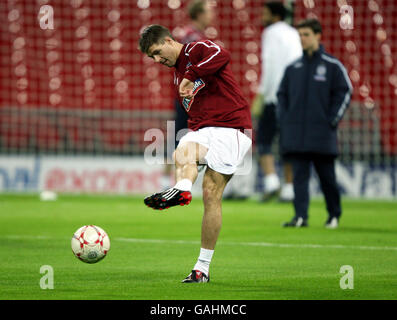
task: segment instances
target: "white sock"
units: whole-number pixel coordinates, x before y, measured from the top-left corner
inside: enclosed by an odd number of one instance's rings
[[[281,190],[280,194],[280,198],[284,199],[285,200],[293,200],[294,198],[294,193],[293,184],[291,183],[286,183],[288,184],[284,184]]]
[[[178,181],[174,187],[175,188],[179,190],[186,191],[191,191],[192,187],[192,182],[188,179],[183,179],[179,181]]]
[[[292,195],[294,191],[293,188],[293,184],[291,183],[286,183],[286,185],[285,183],[283,187],[286,191],[284,192],[292,193]]]
[[[265,188],[265,192],[268,193],[268,192],[272,192],[280,188],[280,181],[278,176],[274,173],[272,174],[266,175],[264,179]]]
[[[194,270],[198,270],[204,273],[208,276],[209,274],[209,266],[213,256],[214,250],[212,250],[201,248],[200,250],[200,254],[196,264],[195,265],[193,269]]]

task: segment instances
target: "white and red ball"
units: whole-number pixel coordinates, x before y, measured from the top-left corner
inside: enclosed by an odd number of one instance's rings
[[[72,238],[71,243],[72,250],[75,256],[82,261],[90,264],[95,263],[103,259],[107,254],[110,248],[110,240],[108,236],[105,231],[101,228],[97,226],[93,225],[88,225],[80,228],[75,232]]]

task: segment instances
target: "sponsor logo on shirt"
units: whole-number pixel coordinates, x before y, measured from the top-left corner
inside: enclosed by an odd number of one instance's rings
[[[200,78],[199,78],[195,80],[193,90],[193,95],[195,95],[199,92],[198,91],[202,89],[205,85],[204,81]],[[194,100],[194,97],[190,99],[184,98],[182,101],[182,103],[186,111],[189,112],[189,111]]]

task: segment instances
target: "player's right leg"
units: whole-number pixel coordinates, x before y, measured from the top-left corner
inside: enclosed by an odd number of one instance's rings
[[[247,154],[251,148],[252,142],[250,138],[238,130],[230,128],[207,128],[205,130],[211,139],[211,144],[206,156],[207,168],[204,175],[203,184],[203,193],[204,213],[202,222],[201,243],[200,254],[196,263],[192,271],[182,282],[186,283],[209,282],[209,268],[221,227],[222,221],[222,198],[224,190],[228,182],[236,172],[238,167],[243,164]]]
[[[227,183],[231,179],[232,175],[227,175],[219,173],[208,167],[207,166],[203,181],[203,193],[204,213],[202,222],[201,237],[201,244],[200,255],[192,271],[182,282],[187,283],[209,282],[209,267],[220,231],[222,223],[222,196]]]
[[[292,166],[290,163],[283,160],[283,164],[284,180],[285,180],[280,192],[279,198],[280,202],[292,202],[294,198],[293,181],[293,173]]]
[[[152,196],[145,198],[144,202],[149,207],[160,210],[166,209],[172,206],[182,205],[186,205],[190,203],[192,198],[191,193],[191,188],[197,177],[198,173],[197,163],[203,163],[203,161],[208,149],[199,143],[188,141],[179,145],[178,146],[174,153],[175,166],[176,184],[175,186],[162,192],[153,194]]]

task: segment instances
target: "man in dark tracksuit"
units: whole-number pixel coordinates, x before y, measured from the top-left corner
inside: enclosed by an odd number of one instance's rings
[[[322,29],[318,20],[310,19],[302,22],[297,26],[304,52],[303,56],[289,65],[286,69],[278,93],[278,109],[280,121],[281,152],[290,159],[293,169],[293,181],[295,197],[294,202],[295,215],[291,221],[284,224],[285,227],[293,226],[298,227],[307,226],[309,199],[309,189],[310,167],[312,162],[319,177],[322,190],[325,198],[329,216],[325,227],[332,228],[338,227],[341,210],[340,194],[335,174],[335,159],[338,153],[337,148],[337,126],[349,104],[352,92],[352,86],[346,71],[342,64],[336,59],[325,52],[320,42]]]

